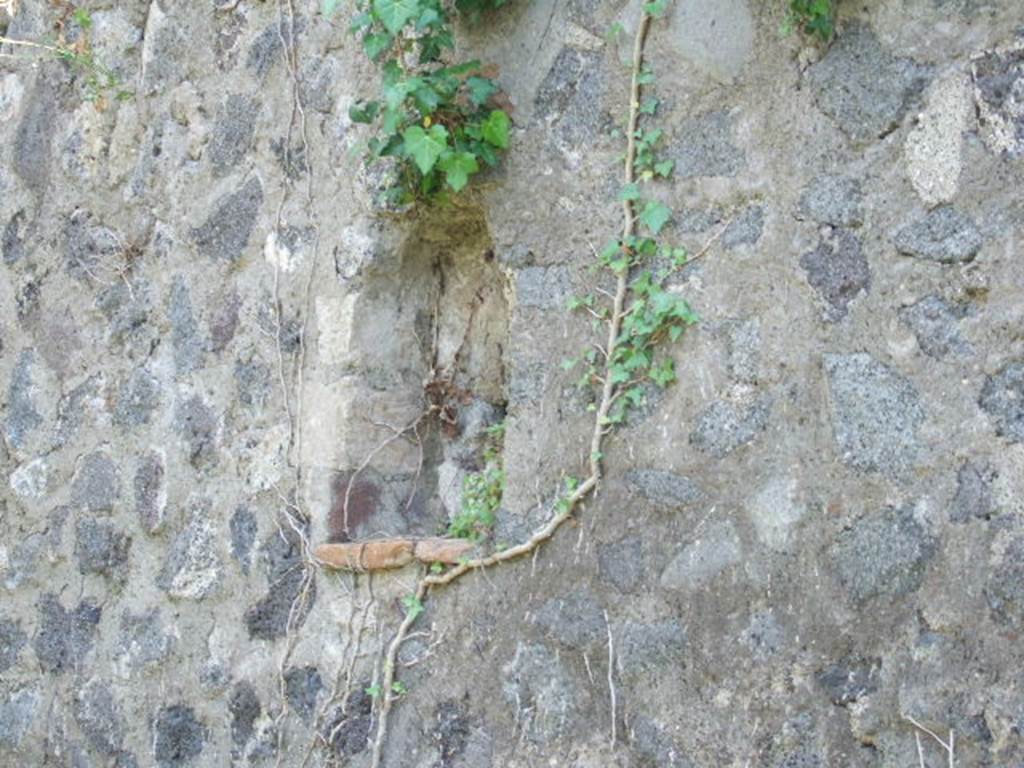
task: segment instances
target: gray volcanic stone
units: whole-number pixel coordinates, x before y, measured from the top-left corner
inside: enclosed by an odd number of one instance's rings
[[[835,121],[846,134],[857,141],[869,141],[886,135],[898,126],[910,107],[918,101],[930,78],[930,69],[906,58],[897,58],[883,48],[869,27],[860,23],[849,25],[833,44],[825,56],[808,70],[807,76],[819,108]]]
[[[243,94],[230,94],[219,109],[206,153],[215,176],[222,176],[236,169],[249,151],[252,144],[259,107],[259,101]]]
[[[16,619],[0,616],[0,673],[4,673],[16,664],[27,641],[27,635],[21,628],[20,622]]]
[[[751,403],[743,405],[724,400],[718,400],[698,415],[695,428],[689,437],[690,444],[702,451],[716,458],[723,458],[737,449],[751,442],[766,428],[770,411],[769,401],[764,395]]]
[[[310,722],[316,712],[316,708],[319,696],[324,687],[320,673],[315,666],[308,665],[301,667],[292,667],[285,674],[285,693],[290,707],[299,717],[304,722]]]
[[[860,295],[868,293],[871,283],[871,272],[858,237],[848,230],[838,229],[821,238],[816,249],[801,256],[800,265],[806,273],[808,282],[825,303],[825,320],[836,323],[847,315],[851,302]]]
[[[1024,44],[1019,33],[1017,45],[1007,46],[1005,50],[988,51],[972,59],[972,72],[981,125],[987,130],[986,142],[994,151],[1003,152],[1014,158],[1024,154]]]
[[[129,429],[149,423],[153,413],[160,404],[160,383],[145,368],[140,366],[134,370],[121,386],[114,412],[113,421],[115,425]]]
[[[700,537],[682,547],[661,575],[661,585],[666,589],[694,590],[703,586],[724,570],[739,562],[742,556],[741,543],[734,527],[731,522],[726,521],[713,524],[701,533]]]
[[[213,593],[219,586],[222,575],[222,568],[217,546],[218,540],[214,523],[210,518],[208,505],[200,504],[193,512],[191,521],[174,539],[156,582],[159,587],[175,598],[201,600]]]
[[[519,306],[543,309],[556,309],[564,307],[572,288],[571,279],[567,268],[559,266],[553,267],[528,267],[519,271],[516,276],[516,297]]]
[[[212,213],[204,223],[191,231],[191,235],[201,254],[214,259],[220,259],[231,262],[238,262],[247,245],[258,214],[263,202],[263,188],[258,178],[252,177],[237,191],[226,195],[218,200]]]
[[[731,222],[722,235],[721,241],[725,248],[731,249],[744,245],[751,245],[756,244],[762,235],[764,223],[764,208],[759,205],[752,205],[747,207]]]
[[[618,658],[624,672],[628,674],[637,674],[667,666],[684,666],[684,661],[687,638],[686,629],[677,620],[665,620],[653,622],[624,622],[619,635],[619,651]]]
[[[202,367],[204,355],[204,341],[200,335],[197,322],[194,317],[188,285],[182,275],[176,275],[173,279],[168,301],[168,314],[171,327],[171,342],[174,354],[175,369],[179,376],[190,373]]]
[[[155,761],[159,768],[175,768],[191,764],[203,751],[208,735],[208,729],[196,716],[192,708],[183,704],[177,704],[161,708],[156,714],[153,724],[153,748]]]
[[[983,244],[983,238],[972,218],[951,206],[942,206],[926,213],[923,217],[905,226],[897,232],[893,239],[895,247],[902,254],[946,264],[968,262],[974,259]]]
[[[249,574],[252,550],[258,530],[256,518],[248,508],[241,506],[235,510],[230,520],[231,552],[245,574]]]
[[[53,674],[63,673],[73,666],[77,668],[84,662],[86,654],[91,650],[96,629],[101,619],[102,609],[91,601],[83,601],[72,611],[66,611],[55,594],[45,593],[38,602],[37,632],[33,640],[33,648],[43,671]]]
[[[92,748],[104,756],[115,757],[121,752],[124,738],[124,724],[119,708],[109,687],[95,677],[75,692],[73,711],[76,722]]]
[[[987,377],[980,396],[979,405],[989,416],[995,424],[997,435],[1005,437],[1012,443],[1024,442],[1024,361],[1017,360],[1007,363],[994,374]]]
[[[43,419],[36,409],[33,399],[33,385],[31,370],[35,363],[35,354],[33,350],[27,349],[22,351],[13,370],[7,395],[7,416],[5,426],[5,433],[10,445],[17,449],[25,448],[30,434],[43,424]]]
[[[124,248],[124,239],[114,230],[100,223],[93,222],[93,215],[88,211],[78,208],[69,217],[64,228],[66,269],[69,274],[81,282],[92,285],[97,270],[103,271],[102,263],[115,263],[122,255]]]
[[[174,415],[174,429],[187,444],[189,463],[198,468],[215,463],[217,455],[217,437],[218,419],[213,409],[204,402],[201,396],[195,395],[177,405]]]
[[[880,684],[881,668],[881,659],[875,658],[868,659],[848,657],[831,664],[817,673],[815,678],[819,686],[825,691],[834,706],[848,706],[864,696],[878,690]]]
[[[993,617],[997,622],[1019,628],[1024,626],[1024,536],[1017,535],[1006,547],[998,564],[991,570],[985,590],[986,598]]]
[[[98,293],[95,304],[107,320],[111,340],[117,343],[124,343],[136,340],[147,327],[151,308],[150,304],[148,284],[141,278],[134,281],[132,291],[121,280],[109,286]]]
[[[238,400],[244,405],[251,408],[262,408],[266,401],[271,389],[271,370],[269,366],[256,360],[245,362],[236,359],[234,370],[234,376],[238,394]]]
[[[262,708],[259,698],[251,684],[247,681],[241,681],[235,684],[228,702],[228,709],[231,716],[231,737],[236,749],[243,748],[253,735],[255,728],[255,724],[262,712]]]
[[[760,323],[757,318],[746,320],[729,321],[725,325],[724,330],[726,338],[727,370],[730,377],[736,382],[751,384],[756,383],[759,377],[761,340]]]
[[[611,584],[620,592],[631,592],[641,584],[644,572],[643,540],[637,537],[630,537],[611,544],[602,545],[598,549],[598,563],[600,576],[602,580]]]
[[[844,463],[862,471],[879,472],[891,477],[898,477],[906,473],[915,461],[918,451],[918,431],[925,417],[917,392],[909,381],[868,355],[862,353],[849,355],[824,355],[824,365],[829,381],[834,436]]]
[[[589,594],[572,594],[566,597],[550,599],[535,614],[532,621],[548,635],[567,647],[583,649],[601,641],[605,636],[605,624],[601,605]]]
[[[275,22],[267,27],[256,36],[247,53],[246,64],[258,79],[264,80],[270,71],[282,55],[282,34],[287,40],[288,30],[279,31],[279,24]],[[296,36],[305,30],[305,19],[300,16],[295,16],[293,32]]]
[[[50,177],[51,154],[54,132],[57,126],[56,115],[56,89],[41,75],[37,74],[31,95],[24,100],[25,107],[15,135],[11,159],[14,171],[22,178],[28,188],[38,197],[43,197]]]
[[[102,401],[102,391],[104,383],[103,374],[94,374],[62,397],[58,403],[55,442],[57,446],[63,446],[76,436],[90,410],[96,407],[95,404]]]
[[[158,664],[166,659],[170,654],[173,646],[173,638],[164,631],[163,622],[159,608],[154,607],[139,613],[135,613],[128,609],[123,612],[120,621],[120,634],[118,640],[118,654],[125,659],[130,668],[135,669]]]
[[[502,668],[502,689],[506,703],[514,710],[513,716],[519,723],[522,735],[531,743],[540,745],[554,742],[568,736],[576,715],[576,688],[558,656],[545,645],[518,643],[513,659]]]
[[[899,509],[890,507],[860,519],[849,529],[841,533],[831,549],[831,555],[840,583],[856,603],[863,603],[875,597],[898,597],[916,591],[922,584],[927,564],[937,552],[937,542],[915,518],[910,508]]]
[[[743,643],[749,648],[753,657],[759,660],[765,660],[777,653],[783,647],[785,640],[785,633],[772,612],[768,610],[755,613],[751,617],[750,623],[743,633],[742,638]]]
[[[624,480],[650,502],[665,507],[680,507],[700,501],[706,496],[697,485],[687,477],[656,469],[633,469],[626,473]]]
[[[120,530],[114,523],[84,517],[76,522],[75,556],[78,562],[78,567],[81,574],[93,573],[107,575],[111,575],[128,561],[131,538]]]
[[[366,750],[374,721],[373,714],[373,699],[365,692],[368,682],[364,685],[358,685],[348,696],[344,705],[338,705],[325,720],[321,735],[325,742],[329,744],[333,753],[340,757],[349,757]]]
[[[39,701],[37,690],[25,687],[2,696],[0,700],[0,745],[5,745],[16,749],[21,745],[35,718]]]
[[[96,451],[83,456],[77,467],[71,483],[71,502],[74,507],[89,512],[102,512],[112,510],[120,497],[120,483],[116,466],[108,454],[102,451]]]
[[[966,460],[959,468],[957,477],[958,487],[951,506],[950,519],[954,522],[965,523],[975,519],[988,520],[997,512],[992,492],[992,485],[998,476],[995,470],[989,465],[982,465]]]
[[[733,121],[729,113],[724,111],[712,111],[683,121],[677,130],[667,154],[675,161],[674,177],[681,179],[718,176],[733,177],[746,166],[745,152],[733,144]]]
[[[299,606],[295,618],[295,627],[301,626],[312,607],[316,597],[315,581],[310,581],[304,603],[298,603],[306,586],[305,569],[301,563],[297,563],[271,582],[267,594],[249,608],[244,615],[244,620],[251,639],[274,640],[284,636],[288,630],[288,624],[293,604]]]
[[[26,254],[25,241],[29,235],[30,225],[26,223],[27,219],[24,210],[19,210],[12,217],[5,226],[0,241],[0,253],[5,264],[11,265],[20,260]]]
[[[862,208],[863,194],[860,181],[849,177],[833,175],[823,175],[814,179],[803,191],[798,206],[798,213],[801,218],[807,218],[822,224],[845,227],[857,226],[863,222],[863,213]]]
[[[554,123],[556,136],[568,145],[576,145],[592,139],[597,135],[606,119],[599,108],[603,89],[603,70],[601,53],[593,51],[583,51],[567,46],[562,48],[540,86],[535,97],[536,116],[549,124]]]
[[[630,720],[629,743],[643,762],[640,763],[641,768],[693,768],[693,764],[665,730],[650,719],[642,715],[635,715]]]
[[[967,316],[968,306],[961,304],[953,304],[937,296],[932,295],[923,298],[915,304],[900,310],[899,315],[901,320],[914,331],[919,346],[926,355],[940,359],[950,353],[963,354],[970,352],[970,346],[961,336],[958,329],[958,322]]]
[[[163,455],[152,450],[141,458],[134,477],[135,510],[141,527],[147,533],[152,534],[158,531],[163,525],[166,510],[165,469]]]

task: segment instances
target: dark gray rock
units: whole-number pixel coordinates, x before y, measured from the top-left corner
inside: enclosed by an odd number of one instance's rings
[[[870,28],[866,24],[855,23],[848,26],[821,60],[808,70],[807,76],[819,108],[836,122],[847,135],[858,141],[870,141],[884,136],[899,126],[909,108],[918,101],[931,76],[930,69],[906,58],[897,58],[883,48]]]
[[[539,627],[547,635],[562,644],[571,648],[585,649],[604,640],[606,629],[601,606],[592,595],[575,593],[565,597],[548,600],[533,616],[532,623]]]
[[[73,708],[74,718],[92,748],[105,757],[116,757],[121,751],[124,739],[124,722],[119,707],[110,688],[103,682],[95,678],[76,690]]]
[[[1024,441],[1024,360],[1008,362],[994,374],[987,377],[980,396],[979,403],[981,409],[987,413],[995,425],[997,435],[1004,437],[1011,443],[1018,443]]]
[[[161,400],[160,383],[143,367],[137,367],[121,385],[113,417],[114,424],[120,427],[129,429],[149,423],[153,413],[159,405]]]
[[[16,749],[21,745],[29,731],[35,719],[39,702],[39,695],[34,688],[23,687],[10,693],[0,694],[0,744]]]
[[[35,354],[33,350],[27,349],[22,351],[12,373],[7,396],[7,416],[5,426],[6,437],[11,446],[18,450],[26,447],[30,436],[43,422],[43,418],[38,412],[33,401],[33,392],[32,369],[35,364]]]
[[[200,369],[203,365],[205,343],[201,337],[193,312],[189,289],[184,277],[177,274],[173,279],[168,300],[168,315],[171,327],[171,342],[174,354],[175,370],[180,377]]]
[[[372,728],[374,724],[373,713],[373,699],[365,692],[370,683],[358,684],[348,696],[344,705],[337,705],[325,720],[321,735],[336,756],[344,758],[353,756],[367,749]]]
[[[1013,157],[1024,155],[1024,46],[1019,45],[1000,50],[988,51],[972,59],[972,72],[979,109],[979,118],[982,125],[998,139],[989,143],[994,150],[1004,152]]]
[[[510,404],[525,405],[536,402],[543,394],[546,384],[548,367],[544,363],[513,359],[508,382],[508,395]]]
[[[238,395],[238,400],[244,405],[250,408],[261,409],[266,402],[271,390],[271,370],[268,365],[257,360],[248,361],[236,360],[234,370],[234,377]]]
[[[0,616],[0,673],[4,673],[18,662],[19,656],[27,641],[27,634],[22,630],[19,619]]]
[[[753,657],[760,661],[766,660],[781,650],[785,642],[785,633],[772,612],[768,610],[754,613],[747,628],[743,632],[742,641],[750,650]]]
[[[156,579],[157,586],[175,598],[197,600],[202,600],[216,591],[222,578],[222,567],[217,545],[218,540],[208,505],[204,502],[197,505],[187,526],[174,538],[165,561]]]
[[[15,134],[11,160],[14,170],[37,197],[42,197],[46,190],[50,176],[51,154],[54,132],[57,126],[56,89],[41,74],[37,74],[31,93],[23,100],[24,108]]]
[[[666,731],[652,720],[642,715],[638,715],[630,718],[630,728],[628,736],[630,745],[639,758],[639,768],[690,768],[694,765]]]
[[[95,305],[108,321],[108,329],[111,341],[122,344],[128,344],[139,340],[148,328],[151,309],[148,284],[143,278],[134,279],[131,291],[121,280],[103,289],[97,294]]]
[[[900,229],[892,239],[898,253],[945,264],[968,262],[973,260],[983,245],[983,238],[972,218],[951,206],[943,206],[928,212],[922,217]]]
[[[255,724],[262,712],[262,707],[259,698],[251,684],[247,681],[241,681],[235,684],[228,702],[228,708],[231,718],[230,728],[232,741],[236,752],[243,749],[252,737],[255,730]]]
[[[222,104],[217,115],[206,154],[215,176],[222,176],[236,169],[250,150],[254,136],[256,120],[260,106],[258,100],[243,94],[230,94]]]
[[[249,574],[252,550],[258,530],[256,518],[250,510],[243,506],[238,506],[230,519],[231,549],[232,554],[239,564],[244,574]]]
[[[118,640],[118,654],[125,659],[129,668],[136,669],[159,664],[169,657],[174,644],[173,637],[165,633],[160,609],[154,607],[136,614],[129,609],[123,611],[120,622],[120,632]]]
[[[825,304],[825,319],[831,322],[837,322],[846,316],[851,302],[860,295],[868,292],[871,285],[871,272],[858,237],[848,230],[837,229],[821,238],[816,249],[801,256],[800,265],[807,275],[808,282],[818,293]]]
[[[282,37],[287,41],[289,32],[287,25],[283,26],[280,30],[277,21],[266,28],[256,36],[247,53],[246,64],[257,79],[264,80],[273,67],[282,56]],[[305,19],[298,15],[294,21],[294,34],[299,35],[305,28]]]
[[[726,520],[713,523],[696,538],[684,544],[662,572],[660,579],[662,587],[675,590],[696,591],[710,582],[722,572],[740,562],[742,558],[742,549],[741,542],[732,523]]]
[[[203,752],[208,736],[208,729],[196,716],[192,708],[183,704],[177,704],[163,707],[157,712],[153,722],[153,744],[154,758],[159,768],[176,768],[194,763],[195,759]]]
[[[189,461],[195,467],[199,468],[215,464],[217,457],[217,442],[218,418],[213,409],[205,403],[200,395],[194,395],[188,399],[179,403],[175,410],[173,427],[186,443]]]
[[[711,111],[683,121],[676,131],[666,155],[675,161],[674,177],[680,179],[699,177],[733,177],[746,166],[745,152],[733,144],[733,119],[727,111]]]
[[[739,383],[754,384],[759,380],[761,343],[760,322],[755,319],[729,321],[725,323],[723,329],[726,340],[726,367],[730,378]]]
[[[103,394],[104,379],[102,373],[98,373],[91,376],[62,397],[58,403],[55,444],[61,447],[65,445],[75,437],[90,411],[95,408],[95,403],[100,402]]]
[[[226,295],[219,302],[214,312],[209,316],[208,325],[209,340],[208,347],[213,353],[218,353],[224,350],[234,338],[239,324],[239,311],[242,301],[238,293],[233,289],[229,289]]]
[[[624,622],[618,635],[618,660],[625,674],[630,675],[657,670],[666,666],[683,667],[687,642],[687,634],[685,629],[677,620],[664,620],[650,623]]]
[[[937,541],[915,518],[911,509],[886,508],[880,512],[867,515],[842,532],[831,549],[831,556],[841,585],[856,603],[863,603],[875,597],[896,598],[916,591],[922,585],[927,565],[937,551]]]
[[[626,473],[625,480],[629,486],[637,491],[650,502],[663,507],[681,507],[698,502],[705,498],[703,491],[689,478],[661,470],[649,469],[634,469]]]
[[[774,763],[773,768],[825,768],[826,765],[823,759],[813,748],[804,746],[787,753]]]
[[[112,576],[128,562],[131,537],[122,532],[114,523],[90,518],[82,518],[77,521],[76,526],[75,556],[77,560],[79,571],[82,575],[92,573]]]
[[[164,459],[162,454],[152,451],[141,457],[134,478],[134,486],[135,508],[141,528],[147,533],[152,534],[160,530],[164,522],[166,508],[165,473]]]
[[[182,56],[182,52],[188,50],[189,42],[185,36],[187,27],[170,22],[159,26],[153,35],[147,35],[146,48],[152,53],[147,58],[147,64],[144,71],[144,93],[155,94],[159,92],[170,93],[176,85],[184,79],[183,67],[189,60],[190,56]]]
[[[599,52],[583,51],[570,47],[563,47],[541,84],[535,97],[536,116],[550,125],[554,125],[554,133],[561,141],[570,146],[575,146],[595,138],[607,122],[607,118],[599,108],[604,87],[602,57]]]
[[[247,245],[263,201],[263,188],[258,178],[252,177],[239,189],[220,198],[209,218],[200,226],[191,231],[191,235],[201,254],[214,259],[236,262],[240,259]]]
[[[46,541],[46,537],[39,534],[31,534],[13,546],[13,551],[9,555],[3,584],[9,590],[15,590],[32,578],[36,571],[39,559],[43,551]]]
[[[630,537],[614,543],[603,545],[598,548],[598,563],[600,576],[602,580],[612,585],[618,590],[626,593],[631,592],[641,585],[645,572],[643,541],[637,537]]]
[[[519,643],[513,658],[502,669],[502,688],[505,701],[513,710],[512,717],[519,723],[521,736],[536,745],[554,743],[570,735],[576,715],[576,688],[557,654],[542,644],[527,645]]]
[[[528,267],[519,271],[516,276],[516,297],[518,306],[542,309],[563,309],[572,289],[571,277],[566,267],[556,266],[554,267]]]
[[[5,226],[0,241],[0,253],[5,264],[13,265],[26,255],[25,241],[29,238],[30,226],[27,222],[27,218],[24,210],[19,210],[12,217]]]
[[[89,286],[94,286],[97,272],[102,274],[112,265],[123,259],[125,239],[117,232],[101,223],[94,222],[92,213],[82,209],[76,209],[70,216],[64,226],[66,272],[76,279]]]
[[[324,687],[322,679],[319,672],[315,666],[308,665],[301,667],[292,667],[285,674],[285,693],[289,706],[303,722],[309,723],[315,714],[319,696]]]
[[[718,400],[698,415],[696,427],[689,436],[690,444],[702,451],[716,458],[723,458],[739,448],[751,442],[766,428],[770,411],[770,403],[766,396],[761,396],[750,404],[738,404],[724,400]]]
[[[968,314],[968,306],[961,304],[954,304],[934,295],[930,295],[911,305],[900,310],[899,315],[901,320],[914,331],[919,346],[926,355],[936,358],[941,358],[951,353],[958,354],[968,354],[972,348],[961,336],[958,329],[958,323]]]
[[[102,615],[102,608],[88,600],[82,602],[72,611],[66,611],[55,594],[47,593],[42,595],[38,603],[37,631],[33,641],[33,647],[41,668],[50,674],[59,674],[82,665],[93,644],[94,636]]]
[[[243,617],[251,639],[275,640],[285,635],[288,630],[292,607],[296,606],[293,628],[301,627],[315,602],[316,594],[315,580],[311,576],[308,580],[306,566],[299,562],[285,569],[283,573],[272,581],[266,595],[248,609]]]
[[[112,510],[120,497],[120,482],[116,466],[108,454],[102,451],[95,451],[84,456],[79,462],[72,480],[71,489],[71,502],[74,507],[87,512],[104,512]]]
[[[860,180],[848,177],[833,175],[823,175],[814,179],[803,191],[798,206],[798,216],[823,224],[844,227],[859,226],[863,221],[863,194]]]
[[[824,365],[829,381],[834,436],[844,463],[865,472],[879,472],[894,478],[902,477],[914,464],[919,450],[918,433],[925,417],[917,392],[909,381],[867,354],[825,355]]]
[[[732,249],[744,245],[753,245],[757,243],[762,235],[764,224],[764,208],[759,205],[751,205],[742,210],[732,221],[722,235],[721,242],[726,249]]]
[[[992,485],[999,475],[990,465],[983,465],[970,461],[965,461],[959,468],[957,477],[958,487],[951,505],[950,518],[953,522],[964,523],[977,519],[989,520],[997,511],[992,492]]]
[[[1024,536],[1017,535],[1005,547],[1002,555],[991,569],[985,589],[985,595],[993,617],[998,623],[1024,629]]]
[[[879,690],[882,662],[880,658],[867,658],[847,657],[829,665],[815,674],[815,680],[828,696],[834,706],[848,706],[862,697]]]
[[[441,702],[436,709],[437,725],[431,735],[440,753],[440,762],[437,768],[445,768],[456,765],[456,759],[462,755],[465,750],[470,738],[472,725],[466,705],[457,701],[450,700]]]

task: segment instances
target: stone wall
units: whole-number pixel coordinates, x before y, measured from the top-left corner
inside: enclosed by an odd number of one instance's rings
[[[92,48],[134,94],[99,106],[85,101],[81,74],[31,51],[3,46],[0,77],[0,764],[82,766],[367,765],[375,714],[368,688],[417,574],[411,569],[359,579],[315,570],[306,545],[384,533],[434,533],[458,507],[460,480],[479,464],[482,429],[505,418],[508,486],[495,537],[510,544],[539,522],[564,473],[578,473],[588,450],[587,400],[559,364],[593,339],[589,323],[564,311],[565,299],[593,284],[592,253],[618,230],[618,141],[610,134],[626,113],[627,57],[638,4],[592,0],[513,2],[482,27],[459,29],[460,47],[498,64],[514,108],[515,142],[506,164],[443,215],[425,221],[377,209],[378,171],[361,169],[348,108],[377,78],[338,19],[322,19],[318,2],[93,2]],[[422,768],[508,766],[918,766],[913,718],[943,736],[952,728],[958,766],[1024,766],[1024,270],[1018,261],[1024,216],[1024,9],[1017,0],[872,0],[840,3],[840,36],[826,48],[780,33],[784,2],[680,0],[647,42],[676,176],[664,192],[674,237],[695,252],[719,231],[719,240],[675,281],[703,318],[675,350],[681,382],[649,402],[607,446],[608,478],[582,513],[533,559],[475,575],[432,597],[399,673],[407,691],[394,710],[384,765]],[[59,4],[23,0],[13,18],[0,12],[6,36],[35,40],[51,35]],[[927,765],[947,764],[941,748],[925,737]],[[455,405],[420,422],[425,404]],[[442,380],[450,387],[441,399],[423,384]]]

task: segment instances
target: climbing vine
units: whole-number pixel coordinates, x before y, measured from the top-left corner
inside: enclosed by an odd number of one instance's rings
[[[384,203],[400,205],[461,191],[475,174],[487,167],[496,166],[509,144],[511,120],[501,92],[494,79],[494,70],[476,61],[454,62],[455,44],[452,29],[452,14],[442,0],[356,0],[356,11],[348,30],[360,40],[365,55],[381,68],[381,89],[377,98],[356,102],[348,113],[353,122],[373,125],[376,133],[366,142],[365,157],[370,164],[391,160],[394,172],[384,192]],[[457,0],[455,9],[473,19],[503,4],[504,0]],[[324,0],[325,16],[335,12],[337,0]]]

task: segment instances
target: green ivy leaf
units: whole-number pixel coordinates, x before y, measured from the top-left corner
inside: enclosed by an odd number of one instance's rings
[[[466,85],[470,94],[470,99],[475,106],[481,106],[485,104],[492,95],[499,90],[492,80],[483,77],[475,76],[467,78]]]
[[[667,9],[668,4],[668,0],[654,0],[645,4],[643,8],[645,13],[657,17],[661,17]]]
[[[402,134],[404,152],[413,159],[422,174],[428,174],[447,147],[448,132],[442,125],[432,125],[428,131],[417,125],[408,127]]]
[[[418,14],[419,8],[418,0],[373,0],[372,6],[374,14],[392,35],[397,35],[409,20],[413,19]]]
[[[445,174],[447,184],[456,192],[461,191],[465,186],[470,175],[476,173],[479,169],[476,157],[470,152],[447,152],[440,159],[438,166]]]
[[[654,172],[661,177],[666,178],[671,175],[674,168],[674,160],[665,160],[654,164]]]
[[[375,120],[380,111],[380,103],[376,101],[360,102],[353,105],[349,108],[349,118],[355,123],[369,124]]]
[[[333,15],[337,8],[340,4],[340,0],[323,0],[321,8],[323,17],[329,18]]]
[[[393,39],[392,35],[382,32],[378,33],[364,35],[362,42],[364,50],[368,58],[375,60],[392,46]]]
[[[620,190],[619,199],[624,201],[627,200],[634,201],[639,199],[640,193],[638,185],[634,183],[625,186]]]
[[[501,149],[507,149],[509,140],[510,118],[503,110],[493,110],[487,119],[481,126],[482,135],[484,139],[491,144]]]
[[[659,201],[648,201],[639,216],[639,220],[655,234],[658,234],[666,223],[671,218],[672,212],[668,207]]]
[[[656,97],[647,97],[638,109],[641,114],[654,115],[661,101]]]

